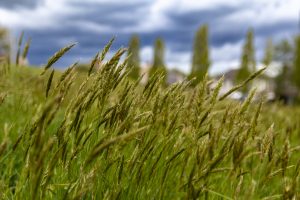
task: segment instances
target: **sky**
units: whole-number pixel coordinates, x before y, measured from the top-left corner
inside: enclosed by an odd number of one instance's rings
[[[100,49],[115,35],[116,39],[112,48],[112,53],[122,46],[126,47],[132,34],[139,34],[141,42],[141,60],[144,65],[152,63],[153,45],[156,38],[160,37],[164,39],[166,47],[165,60],[169,68],[176,68],[186,73],[190,72],[194,35],[197,29],[206,22],[209,26],[210,58],[212,62],[210,73],[220,73],[230,69],[238,67],[242,47],[247,30],[251,27],[255,30],[255,36],[256,58],[258,62],[262,59],[264,49],[267,38],[272,37],[275,42],[285,38],[290,38],[299,31],[300,0],[294,0],[125,0],[13,0],[0,0],[0,26],[9,27],[15,41],[21,31],[25,31],[25,38],[31,37],[32,41],[29,53],[29,63],[39,66],[46,63],[49,57],[59,49],[71,43],[77,42],[76,47],[66,54],[55,66],[63,68],[77,61],[88,63]]]

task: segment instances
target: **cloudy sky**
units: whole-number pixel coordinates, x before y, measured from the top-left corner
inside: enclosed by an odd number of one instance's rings
[[[255,30],[255,43],[257,60],[261,59],[266,38],[272,37],[274,41],[290,37],[299,31],[299,24],[300,0],[294,0],[171,0],[68,0],[0,0],[0,25],[10,29],[15,38],[24,30],[26,37],[32,37],[32,43],[29,55],[30,64],[39,65],[46,63],[48,58],[58,49],[73,42],[78,42],[78,45],[57,64],[58,67],[64,67],[78,60],[85,63],[92,58],[96,52],[102,48],[113,35],[117,37],[112,50],[114,51],[121,46],[127,46],[130,36],[134,33],[139,34],[141,41],[141,58],[144,63],[151,63],[153,51],[152,46],[156,37],[163,37],[166,43],[166,62],[170,68],[178,68],[185,72],[190,70],[191,51],[194,34],[201,24],[208,23],[209,25],[211,51],[210,55],[212,62],[211,73],[218,73],[238,65],[244,37],[248,28],[252,26]]]

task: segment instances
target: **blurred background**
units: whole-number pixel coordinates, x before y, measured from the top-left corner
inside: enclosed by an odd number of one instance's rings
[[[78,60],[83,65],[88,64],[97,52],[102,49],[112,37],[117,36],[111,50],[111,55],[121,46],[128,47],[133,58],[132,63],[140,68],[137,74],[147,72],[154,65],[164,66],[169,72],[166,82],[170,83],[182,80],[186,77],[199,76],[199,81],[208,70],[210,76],[217,79],[221,74],[225,74],[224,92],[237,82],[243,80],[253,72],[265,65],[269,66],[266,74],[254,83],[261,93],[265,93],[270,100],[279,98],[288,103],[294,102],[299,92],[300,84],[300,70],[298,54],[300,22],[300,0],[254,0],[250,1],[244,0],[131,0],[124,1],[118,0],[17,0],[1,0],[0,5],[0,56],[4,57],[9,54],[16,55],[17,39],[24,30],[24,38],[31,40],[28,57],[22,61],[25,65],[40,66],[45,64],[50,56],[59,49],[73,42],[78,42],[77,46],[65,55],[55,66],[63,69]],[[247,91],[233,94],[232,98],[242,98]]]

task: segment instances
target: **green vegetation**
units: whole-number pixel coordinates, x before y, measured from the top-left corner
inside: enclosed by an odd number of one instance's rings
[[[256,67],[255,55],[254,44],[254,34],[253,29],[249,29],[247,33],[245,44],[244,43],[241,59],[241,65],[239,70],[236,76],[236,82],[239,83],[242,81],[252,73],[255,71]],[[245,93],[249,90],[249,87],[244,87],[243,90],[244,94]]]
[[[139,78],[140,74],[140,58],[139,54],[140,48],[140,41],[138,36],[137,35],[133,35],[130,40],[128,50],[128,55],[130,56],[128,59],[128,65],[132,66],[132,70],[129,75],[131,75],[129,76],[135,80],[136,80]]]
[[[164,85],[165,83],[166,85],[167,72],[164,59],[165,53],[165,47],[163,39],[159,38],[157,38],[155,42],[154,49],[153,65],[152,66],[150,70],[149,75],[150,79],[156,74],[160,74],[162,79],[161,83]]]
[[[0,193],[2,199],[281,199],[300,199],[299,174],[300,170],[299,153],[300,109],[296,107],[284,107],[280,105],[264,105],[263,100],[255,97],[255,91],[252,91],[244,102],[236,102],[226,98],[229,94],[255,79],[264,69],[245,78],[244,82],[222,96],[218,95],[223,83],[223,77],[213,87],[207,76],[193,88],[189,87],[191,82],[186,81],[165,87],[161,84],[164,80],[161,74],[156,73],[152,75],[146,85],[141,85],[138,80],[134,81],[128,78],[132,66],[128,65],[128,59],[121,63],[120,58],[125,53],[125,49],[118,50],[114,56],[104,63],[104,58],[110,47],[112,41],[92,60],[89,72],[78,73],[74,64],[63,73],[52,69],[52,64],[62,57],[73,45],[63,48],[51,57],[43,70],[0,64],[0,170]],[[162,48],[158,48],[157,59],[154,66],[163,66],[162,57]],[[101,64],[101,68],[93,68],[95,62]]]
[[[190,75],[190,79],[195,78],[194,84],[198,84],[199,82],[203,80],[204,77],[208,71],[210,64],[209,54],[208,33],[208,25],[202,25],[196,33],[194,41],[192,64],[191,74]]]
[[[275,61],[280,63],[281,67],[280,71],[278,75],[275,80],[276,84],[276,88],[275,92],[278,99],[283,99],[289,96],[295,96],[290,94],[295,92],[291,92],[291,86],[292,88],[294,84],[293,79],[295,80],[292,73],[293,73],[293,61],[296,54],[295,55],[294,48],[294,44],[289,41],[290,40],[284,39],[279,42],[279,43],[275,45],[274,52],[274,59]]]
[[[2,60],[6,60],[9,64],[10,60],[9,56],[11,52],[11,46],[9,40],[9,33],[7,29],[0,27],[0,61]]]
[[[269,66],[271,63],[273,59],[273,43],[271,38],[269,38],[266,42],[265,50],[264,55],[262,62],[265,66]]]
[[[295,46],[295,50],[293,71],[293,76],[294,82],[297,88],[300,90],[300,37],[299,35],[296,39]]]

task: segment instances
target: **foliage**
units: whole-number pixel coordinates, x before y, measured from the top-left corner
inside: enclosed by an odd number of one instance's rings
[[[300,90],[300,37],[299,35],[296,39],[295,51],[294,56],[294,63],[293,63],[294,65],[293,70],[294,82],[298,89]]]
[[[266,43],[264,55],[262,62],[264,65],[269,66],[271,63],[273,59],[273,43],[271,38],[269,38]]]
[[[137,35],[133,35],[131,38],[129,43],[128,54],[130,56],[128,59],[128,65],[131,66],[132,66],[132,70],[129,75],[135,80],[139,78],[140,74],[140,56],[139,58],[140,44],[139,38]]]
[[[0,27],[0,60],[2,56],[7,57],[4,59],[8,59],[10,58],[11,48],[9,36],[9,34],[8,30],[2,27]]]
[[[279,43],[275,45],[274,54],[274,60],[280,63],[281,67],[281,69],[278,75],[275,79],[276,88],[275,91],[276,97],[279,99],[285,98],[289,96],[288,93],[290,92],[288,88],[289,87],[293,84],[291,71],[293,63],[292,63],[294,55],[294,50],[293,46],[288,39],[284,39],[279,42]]]
[[[113,57],[103,64],[101,68],[93,70],[82,78],[73,65],[63,72],[52,69],[51,63],[63,54],[69,48],[63,48],[51,57],[44,70],[8,65],[0,65],[0,102],[0,148],[0,194],[3,199],[224,199],[300,199],[299,172],[300,167],[299,156],[299,130],[300,110],[279,105],[263,105],[263,100],[255,100],[255,91],[252,91],[244,102],[235,102],[226,98],[229,94],[242,87],[264,71],[258,71],[244,80],[243,84],[237,86],[223,95],[218,95],[223,83],[223,77],[211,88],[211,81],[206,77],[194,88],[189,87],[191,82],[176,83],[167,87],[162,86],[163,77],[155,73],[145,85],[138,84],[140,80],[133,81],[127,78],[131,69],[126,60],[120,63],[121,56],[126,52],[120,48]],[[102,61],[110,46],[109,43],[96,58]]]
[[[290,79],[289,68],[287,66],[283,66],[280,71],[276,78],[275,79],[275,84],[276,82],[275,88],[275,92],[277,99],[283,99],[288,96],[287,92],[287,86],[291,84]]]
[[[157,38],[155,42],[154,49],[154,53],[153,64],[149,72],[149,78],[151,79],[155,74],[159,74],[162,75],[162,84],[166,84],[167,72],[164,59],[165,54],[164,56],[165,47],[164,42],[162,38]]]
[[[237,73],[236,78],[236,82],[238,83],[242,81],[252,73],[254,72],[256,67],[255,68],[256,63],[255,58],[254,41],[254,34],[253,29],[249,29],[247,33],[245,42],[243,48],[241,59],[241,64],[240,68]],[[246,87],[242,89],[244,93],[248,91],[248,88]]]
[[[190,79],[195,78],[194,84],[196,84],[203,80],[203,79],[205,75],[208,71],[210,64],[209,53],[208,32],[208,25],[204,25],[200,27],[196,33],[194,41],[194,45],[192,63],[192,68],[191,73],[189,77]]]
[[[285,39],[284,39],[279,42],[279,43],[275,45],[274,58],[274,59],[282,64],[282,66],[284,66],[291,67],[294,54],[294,51],[293,46],[289,40]]]

